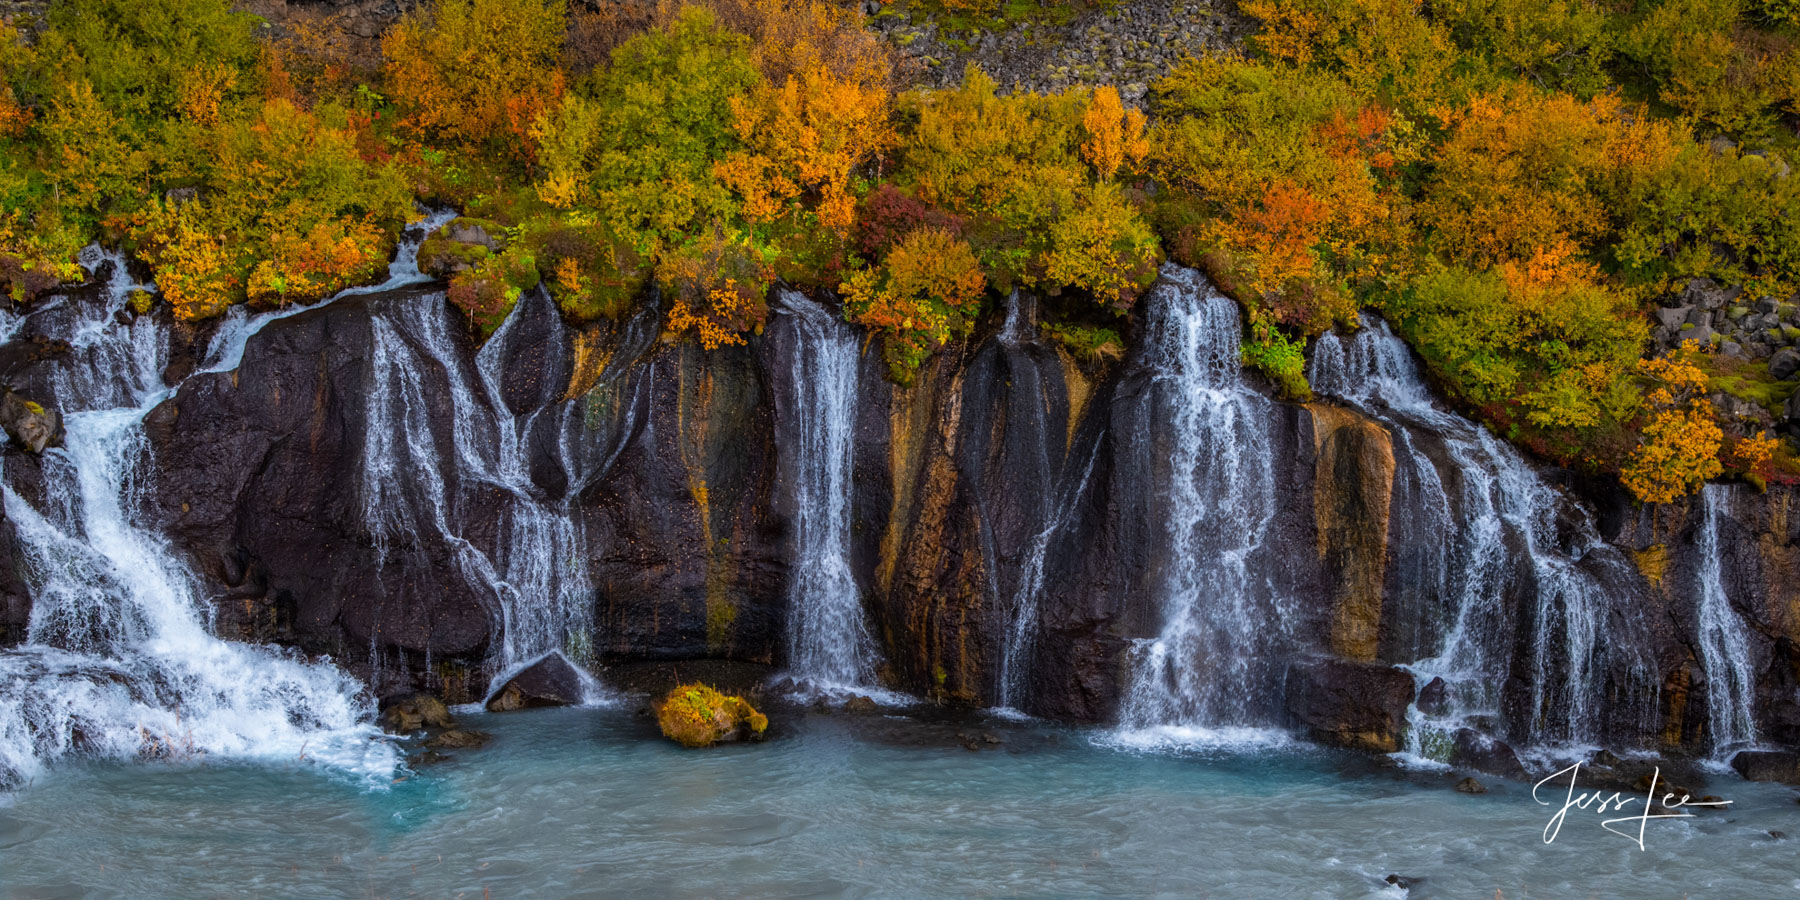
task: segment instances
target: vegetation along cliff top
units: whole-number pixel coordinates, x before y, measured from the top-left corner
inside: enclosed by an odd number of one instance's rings
[[[1310,340],[1371,310],[1393,322],[1452,400],[1542,457],[1596,473],[1615,473],[1644,502],[1671,501],[1712,477],[1795,480],[1800,358],[1800,183],[1790,176],[1800,114],[1800,6],[1789,0],[1443,0],[1243,0],[1242,4],[899,0],[887,5],[731,0],[567,6],[560,0],[440,0],[386,15],[355,5],[230,7],[224,0],[60,0],[9,6],[0,43],[0,289],[20,305],[83,277],[75,251],[91,242],[127,247],[149,270],[170,313],[197,322],[243,302],[262,308],[309,302],[381,277],[398,232],[423,204],[461,210],[448,289],[475,329],[492,330],[522,293],[542,284],[571,320],[616,319],[659,294],[668,335],[724,348],[761,329],[774,282],[841,298],[844,317],[872,331],[897,383],[1014,287],[1049,297],[1043,328],[1078,353],[1118,347],[1138,301],[1166,259],[1203,269],[1246,310],[1245,360],[1295,400],[1308,397],[1302,353]]]

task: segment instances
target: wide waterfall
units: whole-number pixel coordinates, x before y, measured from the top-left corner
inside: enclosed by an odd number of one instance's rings
[[[1698,537],[1698,575],[1696,615],[1700,661],[1706,679],[1709,743],[1714,759],[1727,760],[1735,751],[1756,745],[1758,738],[1753,709],[1755,677],[1750,659],[1748,638],[1743,620],[1733,608],[1725,590],[1719,533],[1721,513],[1730,514],[1731,488],[1717,484],[1704,486],[1701,496],[1703,519]]]
[[[866,689],[873,684],[877,656],[850,561],[852,446],[858,371],[858,334],[831,311],[790,290],[780,290],[778,313],[791,319],[796,335],[787,390],[778,400],[778,416],[792,432],[793,456],[785,468],[792,480],[793,502],[792,573],[788,591],[788,638],[790,675],[814,690]]]
[[[1589,746],[1601,741],[1601,719],[1594,709],[1609,673],[1630,683],[1632,691],[1617,704],[1642,706],[1638,719],[1652,715],[1656,683],[1635,630],[1602,635],[1611,584],[1626,583],[1628,563],[1598,536],[1585,512],[1544,481],[1519,453],[1473,422],[1435,406],[1406,346],[1383,322],[1367,318],[1354,337],[1322,336],[1314,351],[1308,374],[1315,392],[1338,399],[1388,426],[1395,439],[1397,461],[1393,547],[1410,585],[1404,597],[1414,628],[1393,651],[1407,658],[1422,688],[1441,678],[1446,699],[1428,714],[1414,709],[1408,750],[1423,757],[1441,757],[1450,737],[1460,728],[1505,721],[1503,687],[1515,676],[1531,686],[1527,711],[1507,724],[1510,736],[1527,745]],[[1519,634],[1529,635],[1526,659],[1520,661],[1514,651]]]
[[[593,643],[593,588],[587,573],[579,524],[565,496],[553,498],[531,481],[527,438],[538,415],[571,415],[569,403],[514,415],[502,397],[500,365],[513,327],[534,306],[551,302],[539,291],[525,296],[470,364],[453,338],[457,326],[443,302],[410,302],[384,307],[373,315],[372,393],[361,477],[364,520],[383,558],[407,550],[418,534],[434,533],[455,549],[460,576],[490,599],[499,641],[492,654],[493,686],[499,687],[508,675],[553,652],[565,655],[579,672],[590,660]],[[440,383],[426,373],[441,374],[451,412],[449,447],[443,447],[431,424],[432,389]],[[486,550],[465,535],[481,518],[498,522],[495,546]],[[604,694],[590,676],[584,683],[587,702],[599,702]]]
[[[1266,540],[1276,510],[1270,427],[1273,403],[1241,382],[1238,307],[1193,271],[1168,265],[1149,296],[1143,363],[1155,373],[1151,387],[1160,425],[1145,436],[1169,462],[1158,483],[1166,492],[1167,542],[1158,600],[1163,618],[1159,635],[1138,645],[1120,717],[1123,732],[1148,740],[1205,740],[1246,736],[1242,730],[1273,724],[1270,713],[1280,689],[1287,602],[1261,573]]]
[[[37,305],[26,315],[34,332],[68,341],[70,351],[52,375],[50,403],[64,416],[65,444],[38,459],[42,478],[30,479],[26,461],[8,464],[0,494],[15,534],[33,604],[26,644],[0,653],[0,788],[31,780],[60,756],[188,758],[203,756],[315,762],[379,783],[396,765],[397,756],[371,726],[372,705],[357,683],[328,662],[309,662],[280,650],[220,640],[212,634],[210,605],[171,546],[140,519],[140,501],[150,465],[142,425],[147,413],[178,390],[162,382],[170,344],[167,326],[150,316],[124,313],[133,293],[153,286],[132,284],[124,257],[89,248],[82,261],[96,276],[110,268],[110,278],[99,298],[71,295]],[[214,342],[208,367],[216,372],[235,368],[245,341],[268,321],[296,310],[250,317],[236,309]],[[383,290],[420,280],[414,259],[421,232],[415,230],[403,243]]]

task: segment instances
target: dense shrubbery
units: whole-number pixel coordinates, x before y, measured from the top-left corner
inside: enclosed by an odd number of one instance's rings
[[[1159,199],[1153,216],[1176,258],[1204,267],[1251,311],[1245,359],[1300,394],[1290,337],[1313,335],[1371,305],[1387,313],[1449,391],[1507,434],[1564,462],[1623,471],[1627,485],[1643,500],[1672,500],[1722,468],[1765,477],[1771,464],[1766,437],[1722,434],[1705,399],[1665,398],[1666,361],[1639,367],[1651,331],[1644,307],[1688,277],[1706,276],[1779,297],[1800,287],[1800,206],[1782,154],[1793,147],[1798,54],[1775,16],[1757,19],[1735,0],[1667,0],[1622,8],[1581,3],[1460,0],[1423,7],[1407,0],[1253,0],[1242,7],[1262,23],[1250,56],[1194,60],[1159,85],[1149,167],[1173,191]],[[1692,365],[1695,397],[1719,387]]]
[[[1788,175],[1800,105],[1800,17],[1786,0],[1650,0],[1625,6],[1515,0],[1246,0],[1241,8],[1261,23],[1245,55],[1189,60],[1154,88],[1153,123],[1110,88],[1005,96],[975,69],[956,90],[893,92],[892,60],[856,16],[825,0],[695,0],[569,18],[564,0],[444,0],[414,12],[384,37],[382,69],[361,72],[315,41],[262,42],[256,20],[217,0],[62,0],[34,40],[0,25],[0,290],[21,302],[75,275],[73,252],[94,238],[123,239],[153,268],[162,295],[182,318],[213,316],[232,303],[290,304],[376,278],[414,201],[457,205],[496,239],[454,268],[449,294],[480,330],[496,328],[522,293],[542,284],[574,320],[622,317],[654,282],[666,298],[667,328],[712,349],[741,343],[764,323],[772,283],[841,293],[846,317],[878,333],[894,380],[905,382],[936,346],[971,329],[986,298],[1020,287],[1055,297],[1049,333],[1084,357],[1117,354],[1113,316],[1129,312],[1165,255],[1202,268],[1246,307],[1244,358],[1292,397],[1307,397],[1303,350],[1311,338],[1374,307],[1391,318],[1451,394],[1511,436],[1560,460],[1617,472],[1645,500],[1674,498],[1720,468],[1766,479],[1786,465],[1764,437],[1714,425],[1707,390],[1771,391],[1764,377],[1706,356],[1644,365],[1648,305],[1682,279],[1704,275],[1763,297],[1800,289],[1800,182]],[[917,6],[978,21],[1006,13],[1001,4],[946,0]]]

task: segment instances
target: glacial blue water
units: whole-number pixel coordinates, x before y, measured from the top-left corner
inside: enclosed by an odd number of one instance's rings
[[[832,716],[779,708],[770,741],[689,752],[656,737],[653,722],[626,709],[578,709],[464,716],[464,725],[492,732],[493,743],[374,790],[297,760],[291,765],[188,762],[65,764],[0,803],[0,897],[937,897],[1496,897],[1779,897],[1800,889],[1800,808],[1792,789],[1716,777],[1706,789],[1734,801],[1727,810],[1647,823],[1645,848],[1601,828],[1598,815],[1572,811],[1553,845],[1542,841],[1553,808],[1533,803],[1529,786],[1490,779],[1487,795],[1458,794],[1451,776],[1386,768],[1383,762],[1296,744],[1247,751],[1178,752],[1120,749],[1102,732],[989,719],[937,722],[897,717]],[[1391,873],[1422,879],[1406,892],[1383,881]]]

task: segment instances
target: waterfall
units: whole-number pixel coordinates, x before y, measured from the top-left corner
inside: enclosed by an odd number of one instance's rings
[[[1532,745],[1590,746],[1600,739],[1594,701],[1601,696],[1607,664],[1618,654],[1644,697],[1653,699],[1655,679],[1632,634],[1600,635],[1608,593],[1595,572],[1628,566],[1599,536],[1585,514],[1544,481],[1517,451],[1471,421],[1436,408],[1406,346],[1384,322],[1365,318],[1361,329],[1347,341],[1329,333],[1317,342],[1308,373],[1315,392],[1340,400],[1390,427],[1402,462],[1397,480],[1395,528],[1396,555],[1413,553],[1426,628],[1416,630],[1410,651],[1421,657],[1409,665],[1422,686],[1441,677],[1447,690],[1446,710],[1431,716],[1414,709],[1408,752],[1426,758],[1441,758],[1455,729],[1501,715],[1503,686],[1515,673],[1531,685],[1530,718],[1514,731]],[[1520,628],[1530,629],[1529,671],[1514,672],[1513,646]],[[1527,595],[1526,621],[1517,621],[1506,605],[1509,591]],[[1420,440],[1441,441],[1442,460],[1436,461],[1421,450]]]
[[[781,420],[794,434],[781,446],[792,449],[793,528],[792,575],[788,590],[789,667],[793,679],[821,691],[867,690],[873,683],[877,655],[850,562],[852,450],[859,357],[857,334],[834,313],[792,290],[780,289],[778,313],[792,320],[795,341],[781,404]]]
[[[65,443],[40,458],[42,501],[34,504],[9,463],[0,493],[33,603],[25,645],[0,652],[0,789],[27,783],[58,758],[73,755],[116,759],[218,757],[315,762],[374,784],[384,784],[398,757],[370,723],[374,709],[358,684],[329,662],[311,662],[282,650],[223,641],[212,634],[210,605],[170,544],[141,521],[139,505],[151,462],[141,423],[151,410],[177,391],[161,381],[170,343],[166,327],[145,314],[122,320],[132,292],[154,287],[131,283],[124,257],[90,246],[81,256],[91,273],[110,265],[111,276],[99,300],[67,296],[42,303],[26,313],[45,334],[67,340],[71,349],[52,377],[52,400],[65,422]],[[238,307],[214,344],[213,369],[235,368],[245,341],[267,322],[297,310],[248,316]],[[386,286],[416,280],[417,232],[403,242]]]
[[[1011,622],[1003,645],[999,679],[1000,689],[1000,711],[1018,714],[1025,700],[1029,659],[1040,622],[1039,602],[1043,591],[1046,563],[1051,542],[1069,522],[1086,490],[1099,454],[1097,445],[1088,454],[1079,479],[1074,486],[1049,499],[1049,510],[1044,527],[1034,536],[1026,554],[1013,595]]]
[[[551,653],[563,654],[579,673],[592,660],[594,588],[588,576],[579,524],[567,494],[554,499],[530,480],[528,436],[538,416],[570,416],[571,405],[558,403],[515,417],[501,396],[502,361],[510,334],[531,305],[551,302],[539,291],[523,297],[469,365],[454,336],[457,326],[441,296],[387,306],[372,313],[371,393],[361,475],[362,516],[384,562],[396,548],[411,548],[422,534],[435,535],[453,549],[460,576],[490,602],[498,641],[490,661],[492,688],[500,688],[511,675]],[[499,523],[491,552],[465,536],[478,519]],[[446,449],[432,427],[432,408],[448,400],[450,440]],[[596,704],[605,698],[599,684],[584,674],[585,701]],[[558,440],[556,459],[563,464],[565,446]],[[442,375],[443,397],[439,399],[437,375]]]
[[[1243,730],[1269,723],[1280,688],[1279,647],[1286,637],[1287,598],[1277,596],[1257,568],[1276,508],[1270,433],[1273,403],[1241,382],[1238,307],[1191,270],[1167,265],[1149,294],[1144,362],[1154,373],[1151,389],[1158,405],[1150,441],[1170,461],[1159,488],[1167,492],[1165,567],[1157,591],[1163,619],[1159,635],[1136,646],[1120,720],[1125,733],[1140,740],[1205,741],[1246,736]]]
[[[1754,700],[1754,675],[1749,653],[1749,642],[1745,624],[1732,606],[1724,588],[1719,531],[1720,510],[1729,513],[1731,502],[1730,487],[1708,484],[1702,490],[1703,519],[1698,538],[1699,567],[1696,617],[1700,660],[1706,680],[1709,737],[1714,759],[1727,759],[1734,751],[1756,745],[1758,738],[1752,705]]]

